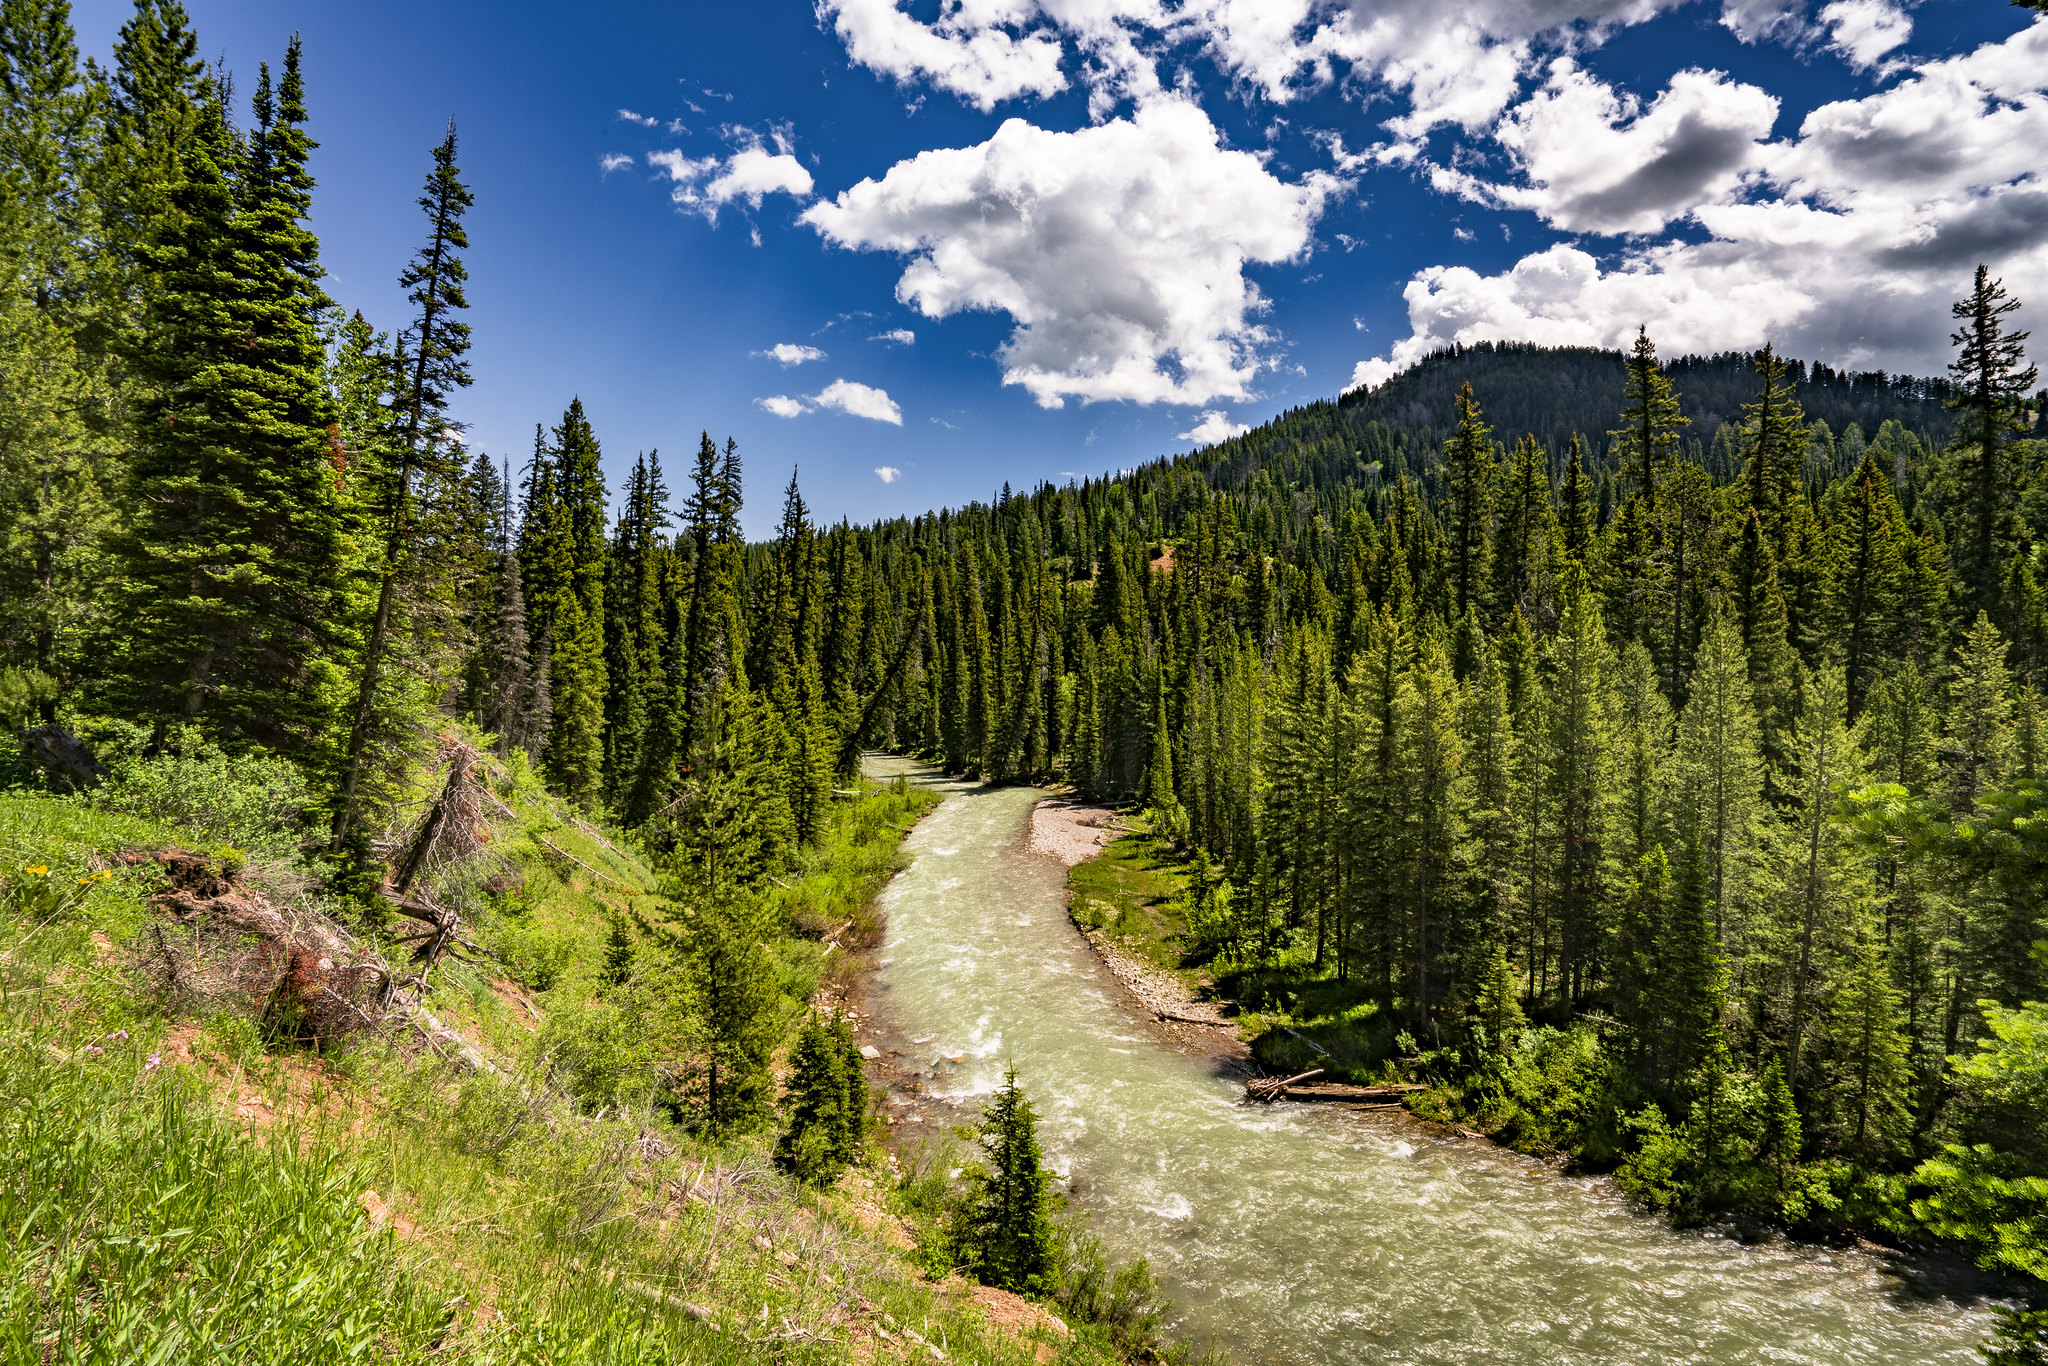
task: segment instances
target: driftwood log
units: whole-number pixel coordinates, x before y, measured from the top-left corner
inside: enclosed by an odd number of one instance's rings
[[[1330,1081],[1314,1081],[1323,1075],[1323,1069],[1316,1069],[1284,1079],[1265,1079],[1247,1084],[1247,1100],[1268,1103],[1279,1100],[1344,1103],[1368,1107],[1400,1108],[1406,1096],[1427,1090],[1425,1085],[1409,1083],[1362,1086]]]

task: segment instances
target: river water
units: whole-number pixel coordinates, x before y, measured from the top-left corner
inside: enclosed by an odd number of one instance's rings
[[[1120,992],[1064,913],[1065,867],[1028,849],[1029,814],[1043,792],[952,783],[903,760],[871,758],[870,776],[906,775],[949,794],[904,845],[913,862],[882,894],[888,923],[876,1008],[910,1071],[921,1071],[933,1096],[972,1109],[1012,1062],[1041,1116],[1041,1139],[1090,1226],[1119,1257],[1148,1256],[1176,1310],[1176,1329],[1237,1363],[1826,1363],[1972,1363],[1990,1319],[1968,1282],[1915,1273],[1873,1255],[1774,1241],[1752,1246],[1710,1233],[1678,1233],[1629,1207],[1606,1182],[1566,1178],[1537,1162],[1472,1141],[1435,1139],[1421,1126],[1295,1105],[1240,1107],[1241,1084],[1141,1034]]]

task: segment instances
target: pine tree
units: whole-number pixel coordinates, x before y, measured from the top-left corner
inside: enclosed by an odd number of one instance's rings
[[[1805,417],[1793,390],[1789,367],[1769,344],[1756,355],[1755,368],[1761,382],[1756,400],[1743,405],[1743,426],[1751,445],[1742,481],[1743,499],[1755,516],[1773,556],[1781,556],[1785,548],[1786,513],[1802,494],[1800,479],[1807,443]]]
[[[1844,510],[1836,529],[1842,562],[1837,613],[1842,625],[1840,639],[1851,714],[1860,715],[1873,682],[1898,652],[1905,566],[1902,548],[1908,533],[1889,477],[1867,451],[1851,482]]]
[[[472,382],[466,357],[471,329],[458,315],[466,308],[466,271],[459,253],[469,246],[462,219],[474,201],[455,164],[456,134],[453,123],[433,153],[434,164],[419,202],[429,219],[428,242],[398,279],[416,311],[395,355],[392,414],[395,460],[375,474],[370,502],[383,539],[376,604],[361,653],[355,712],[344,755],[334,825],[335,841],[345,840],[355,820],[363,759],[373,734],[379,678],[392,645],[393,618],[403,579],[420,568],[412,561],[422,520],[415,505],[417,481],[445,478],[459,468],[458,429],[446,413],[452,393]]]
[[[1641,328],[1625,364],[1624,406],[1621,427],[1611,433],[1610,455],[1635,483],[1635,493],[1653,515],[1656,509],[1658,476],[1676,459],[1679,429],[1690,422],[1680,415],[1678,402],[1645,327]]]
[[[1957,389],[1946,405],[1959,414],[1959,438],[1968,445],[1958,566],[1967,596],[1966,606],[1986,613],[2008,629],[2001,593],[2004,561],[2015,550],[2022,533],[2014,508],[2018,470],[2010,456],[2011,434],[2021,428],[2024,399],[2039,373],[2036,366],[2021,368],[2028,332],[2008,332],[2005,319],[2020,307],[1980,263],[1976,270],[1971,295],[1953,306],[1952,314],[1964,324],[1951,337],[1959,353],[1949,367]]]
[[[705,1029],[704,1113],[708,1128],[718,1136],[751,1132],[767,1118],[774,1098],[770,1060],[780,1033],[773,965],[763,938],[769,933],[760,904],[743,892],[720,892],[701,899],[693,906],[693,978]]]
[[[1444,446],[1444,484],[1449,501],[1448,516],[1452,540],[1453,580],[1455,588],[1454,614],[1462,616],[1471,606],[1483,572],[1483,558],[1486,552],[1487,496],[1493,472],[1493,450],[1490,433],[1468,382],[1461,389],[1456,400],[1457,423],[1455,433]]]
[[[1831,1086],[1838,1094],[1838,1146],[1865,1167],[1879,1167],[1900,1155],[1910,1134],[1911,1118],[1909,1103],[1911,1080],[1905,1037],[1900,1028],[1900,1002],[1885,949],[1882,925],[1866,915],[1854,927],[1829,1013],[1830,1047],[1836,1073]]]
[[[1548,692],[1546,783],[1553,795],[1561,984],[1567,1004],[1576,1004],[1597,980],[1605,848],[1603,840],[1609,791],[1604,780],[1612,743],[1603,707],[1611,663],[1598,598],[1581,569],[1572,568],[1563,576],[1559,625],[1546,644],[1545,657]]]
[[[1848,722],[1845,679],[1838,665],[1803,673],[1800,713],[1791,734],[1787,752],[1796,769],[1783,786],[1799,805],[1796,871],[1789,877],[1797,924],[1784,1071],[1788,1083],[1803,1085],[1802,1055],[1816,983],[1816,955],[1826,948],[1822,938],[1838,931],[1845,918],[1845,903],[1862,885],[1839,823],[1833,820],[1842,792],[1862,778],[1863,727]]]
[[[962,1238],[970,1271],[983,1283],[1017,1293],[1045,1295],[1052,1291],[1056,1267],[1050,1196],[1036,1132],[1037,1114],[1018,1086],[1015,1069],[1008,1069],[1003,1086],[986,1105],[978,1136],[985,1163],[973,1171]]]
[[[539,727],[551,711],[551,699],[539,704],[533,693],[534,668],[518,551],[509,544],[501,558],[497,595],[498,614],[491,656],[494,668],[488,687],[488,705],[481,722],[485,728],[497,736],[501,753],[520,747],[531,754],[538,751]],[[509,489],[506,504],[500,518],[509,516]]]
[[[559,793],[574,803],[594,810],[603,790],[603,719],[608,680],[604,650],[604,586],[606,555],[603,479],[597,442],[579,400],[575,400],[554,432],[558,522],[544,573],[553,596],[549,614],[553,713],[547,759],[549,777]]]
[[[100,214],[108,246],[104,291],[116,300],[148,300],[144,277],[153,271],[152,250],[175,221],[173,201],[188,175],[185,154],[210,139],[208,104],[225,98],[198,55],[198,39],[179,0],[135,0],[134,12],[118,31],[113,50],[114,70],[107,94],[104,164],[98,169]],[[118,315],[107,320],[110,330],[122,329],[136,318]]]
[[[2003,778],[2011,741],[2010,675],[2005,665],[2006,643],[1985,612],[1981,612],[1958,648],[1948,684],[1949,702],[1944,730],[1949,750],[1948,796],[1951,807],[1959,813],[1969,812],[1983,795]]]
[[[258,122],[246,146],[229,130],[218,96],[208,96],[200,123],[182,155],[183,179],[173,194],[168,225],[148,257],[158,279],[131,360],[148,393],[137,409],[121,551],[131,592],[126,612],[133,711],[164,724],[174,719],[203,720],[220,736],[307,755],[326,734],[335,648],[331,592],[341,554],[342,517],[326,478],[328,412],[316,318],[323,307],[315,240],[304,224],[312,192],[296,42],[275,95],[259,84]]]
[[[633,938],[625,916],[617,913],[608,916],[608,927],[601,972],[601,978],[607,986],[618,987],[626,985],[631,978],[635,951]]]
[[[1499,1053],[1511,1047],[1516,1034],[1526,1026],[1526,1018],[1517,999],[1517,984],[1504,941],[1495,941],[1487,958],[1474,1004],[1474,1014],[1492,1052]]]
[[[1593,504],[1590,483],[1584,471],[1582,443],[1575,432],[1571,438],[1567,457],[1564,481],[1559,491],[1557,519],[1564,552],[1597,579],[1602,568],[1597,562],[1599,529],[1598,516]]]
[[[1531,435],[1516,444],[1496,500],[1497,513],[1493,549],[1491,600],[1496,621],[1518,606],[1528,619],[1547,621],[1554,615],[1553,602],[1559,543],[1545,458]]]
[[[1665,695],[1674,707],[1682,703],[1694,665],[1694,652],[1721,569],[1715,494],[1709,476],[1698,464],[1687,461],[1673,465],[1666,476],[1659,511],[1658,538],[1663,546],[1658,587],[1657,653],[1663,664]]]
[[[856,1155],[865,1124],[866,1098],[858,1051],[850,1050],[850,1031],[841,1016],[828,1021],[814,1013],[807,1017],[790,1055],[784,1106],[787,1121],[774,1149],[778,1164],[805,1183],[824,1187],[834,1181]]]
[[[1689,699],[1679,718],[1675,750],[1671,822],[1681,841],[1695,842],[1700,850],[1708,903],[1717,937],[1729,937],[1733,910],[1743,895],[1750,859],[1756,843],[1763,772],[1757,719],[1752,708],[1747,662],[1733,618],[1723,611],[1712,620],[1703,636]]]

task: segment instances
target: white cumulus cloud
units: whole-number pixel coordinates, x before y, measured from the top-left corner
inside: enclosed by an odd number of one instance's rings
[[[1561,243],[1490,276],[1462,267],[1434,267],[1418,274],[1404,289],[1412,332],[1385,356],[1360,364],[1352,382],[1371,383],[1444,344],[1494,339],[1622,347],[1643,323],[1667,353],[1753,347],[1771,340],[1793,353],[1847,366],[1932,373],[1947,362],[1947,304],[1966,290],[1975,264],[1985,262],[2022,299],[2048,298],[2048,183],[2038,149],[2048,143],[2048,18],[2005,39],[1954,57],[1922,63],[1907,78],[1876,94],[1820,106],[1806,116],[1795,136],[1762,148],[1752,192],[1739,200],[1703,205],[1692,214],[1708,238],[1643,246],[1604,263],[1577,246]]]
[[[777,344],[763,351],[754,352],[755,357],[772,358],[786,367],[826,359],[827,353],[813,346],[785,342]]]
[[[898,253],[911,259],[895,291],[899,300],[934,319],[971,309],[1007,313],[1017,325],[998,353],[1005,382],[1024,386],[1043,407],[1060,407],[1068,397],[1196,404],[1246,396],[1272,338],[1256,320],[1267,306],[1244,267],[1299,258],[1309,249],[1313,225],[1338,182],[1322,173],[1283,183],[1250,153],[1225,149],[1204,111],[1175,97],[1141,105],[1135,115],[1073,132],[1049,131],[1012,118],[980,146],[927,151],[808,209],[802,218],[836,245]]]
[[[1737,189],[1742,173],[1756,163],[1779,110],[1779,101],[1758,87],[1733,82],[1721,73],[1692,69],[1679,72],[1649,106],[1583,71],[1568,57],[1554,60],[1545,86],[1502,118],[1495,134],[1527,179],[1520,185],[1492,184],[1450,167],[1431,168],[1435,186],[1484,202],[1533,210],[1555,227],[1574,232],[1649,233]]]
[[[1830,34],[1829,46],[1859,71],[1875,67],[1892,51],[1906,43],[1911,37],[1913,20],[1895,0],[1834,0],[1819,11],[1818,19]]]
[[[915,343],[916,337],[915,333],[909,329],[895,329],[875,335],[871,340],[882,341],[898,345],[911,345]]]
[[[1063,45],[1058,35],[1041,31],[1018,35],[1011,31],[1019,19],[1031,17],[1031,4],[978,3],[955,6],[935,24],[926,25],[898,8],[897,0],[820,0],[819,18],[829,18],[853,61],[902,82],[923,78],[988,112],[998,103],[1025,95],[1047,96],[1067,87],[1059,65]]]
[[[674,186],[670,196],[675,203],[714,222],[721,207],[740,199],[757,210],[768,194],[786,193],[801,199],[811,196],[814,178],[790,150],[785,132],[772,132],[772,146],[748,128],[727,129],[737,148],[729,155],[692,158],[678,149],[648,153],[647,162],[667,172]]]
[[[602,172],[606,174],[633,165],[636,159],[629,154],[615,153],[602,155],[600,163]]]
[[[1250,431],[1250,426],[1231,422],[1223,410],[1208,410],[1201,413],[1199,421],[1190,431],[1179,433],[1179,438],[1205,445],[1212,445]]]
[[[835,410],[849,415],[902,426],[902,411],[884,390],[840,378],[811,398],[819,408]]]
[[[1724,0],[1720,22],[1742,42],[1751,44],[1770,39],[1797,38],[1807,31],[1802,14],[1805,0]]]
[[[892,484],[902,477],[902,472],[899,468],[885,465],[877,468],[873,471],[884,484]]]
[[[801,399],[783,395],[776,395],[757,399],[756,403],[770,414],[783,418],[795,418],[810,410],[808,405]]]
[[[1229,77],[1269,100],[1286,103],[1304,91],[1348,79],[1400,94],[1408,106],[1386,122],[1397,138],[1381,159],[1413,155],[1416,139],[1438,124],[1456,123],[1476,132],[1508,105],[1539,46],[1570,49],[1596,45],[1616,28],[1641,23],[1688,0],[1178,0],[946,0],[928,24],[907,11],[904,0],[819,0],[818,15],[831,23],[852,61],[901,83],[926,81],[986,112],[1011,99],[1050,96],[1068,88],[1070,70],[1088,86],[1091,117],[1105,120],[1123,98],[1144,104],[1166,88],[1159,70],[1204,49]],[[1750,6],[1798,0],[1740,0]]]
[[[640,114],[629,109],[620,108],[616,113],[619,120],[650,128],[656,126],[659,121],[654,117]]]
[[[1686,0],[1341,0],[1209,0],[1197,7],[1198,24],[1218,62],[1273,101],[1286,101],[1301,88],[1320,86],[1344,74],[1403,92],[1409,108],[1385,123],[1398,140],[1408,144],[1438,124],[1455,123],[1473,132],[1489,124],[1512,99],[1539,39],[1582,47],[1596,44],[1615,28],[1642,23]]]

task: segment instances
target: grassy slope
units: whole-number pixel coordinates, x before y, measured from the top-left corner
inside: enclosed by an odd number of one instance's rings
[[[178,1018],[163,1011],[133,966],[151,934],[151,868],[77,885],[108,852],[192,841],[179,832],[44,797],[0,796],[0,1199],[0,1360],[601,1362],[928,1359],[992,1362],[1111,1360],[1099,1332],[1033,1342],[992,1333],[956,1281],[933,1284],[914,1271],[879,1158],[824,1194],[797,1189],[770,1168],[765,1138],[714,1147],[641,1110],[590,1116],[545,1083],[537,1048],[550,1016],[592,990],[609,910],[651,909],[652,874],[616,840],[567,819],[529,785],[515,784],[500,846],[525,885],[481,931],[483,944],[517,964],[525,984],[452,963],[427,1004],[499,1060],[505,1075],[467,1075],[430,1055],[373,1039],[328,1058],[271,1050],[243,1017]],[[858,922],[917,806],[878,794],[841,805],[836,837],[789,880],[785,910]],[[819,944],[792,939],[781,947],[794,983],[837,970]],[[76,888],[83,900],[53,908],[41,897],[53,885]],[[543,838],[597,872],[545,852]]]

